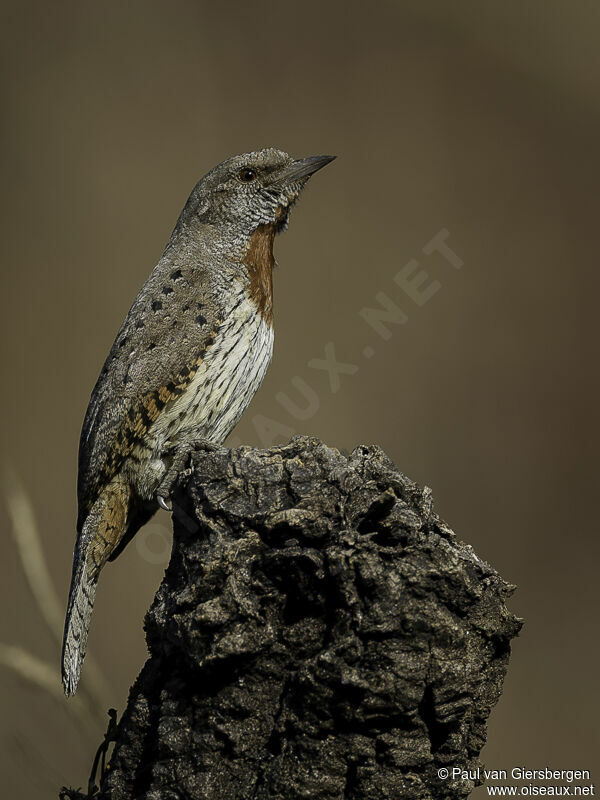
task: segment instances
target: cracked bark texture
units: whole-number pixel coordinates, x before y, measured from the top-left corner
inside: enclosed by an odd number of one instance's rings
[[[175,496],[173,554],[145,624],[150,657],[132,688],[100,796],[114,800],[137,798],[148,800],[307,800],[340,800],[464,798],[474,783],[439,779],[439,767],[475,769],[485,739],[487,718],[501,691],[513,637],[521,626],[504,604],[512,588],[467,545],[461,543],[433,511],[431,492],[401,475],[380,448],[360,446],[349,457],[311,438],[297,437],[289,445],[263,450],[244,448],[193,453],[193,474]]]

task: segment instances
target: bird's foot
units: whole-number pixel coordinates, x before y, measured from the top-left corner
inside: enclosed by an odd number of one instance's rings
[[[204,439],[198,439],[191,442],[181,443],[175,446],[170,454],[170,465],[164,475],[156,492],[156,499],[160,507],[167,511],[172,512],[172,505],[169,505],[168,500],[175,485],[181,478],[190,476],[192,472],[191,468],[184,469],[186,462],[189,461],[192,451],[196,449],[201,449],[211,452],[217,450],[221,446]]]

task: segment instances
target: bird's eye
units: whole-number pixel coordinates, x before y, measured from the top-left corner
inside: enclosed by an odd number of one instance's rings
[[[252,168],[245,167],[240,170],[238,174],[241,181],[247,183],[254,181],[256,177],[256,173]]]

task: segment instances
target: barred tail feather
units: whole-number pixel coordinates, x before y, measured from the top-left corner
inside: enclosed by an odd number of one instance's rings
[[[89,629],[98,579],[100,571],[113,552],[117,549],[127,528],[130,507],[131,489],[124,479],[117,477],[104,489],[94,504],[78,536],[75,549],[73,570],[64,631],[62,661],[62,677],[65,694],[70,697],[76,691],[86,650]]]
[[[66,697],[74,694],[78,685],[82,666],[86,651],[88,635],[97,583],[98,575],[92,578],[89,573],[86,559],[78,564],[75,561],[66,617],[62,656],[62,680]]]

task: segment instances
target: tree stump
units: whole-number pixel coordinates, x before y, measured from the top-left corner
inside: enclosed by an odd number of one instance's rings
[[[193,453],[191,475],[174,496],[174,552],[145,623],[150,658],[130,691],[128,706],[120,722],[111,763],[100,788],[100,798],[152,800],[413,800],[468,797],[474,783],[440,779],[438,770],[458,766],[474,771],[485,739],[487,717],[500,696],[512,639],[521,625],[504,605],[513,588],[463,543],[433,511],[431,492],[401,475],[379,447],[360,446],[347,456],[310,437],[295,437],[289,445],[263,450],[244,448]]]

